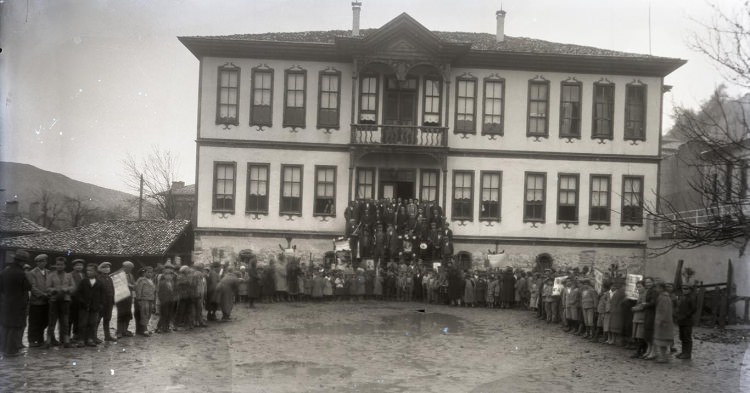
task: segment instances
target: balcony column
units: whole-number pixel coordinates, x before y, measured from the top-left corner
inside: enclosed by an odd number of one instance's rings
[[[442,195],[442,204],[445,208],[445,209],[443,213],[446,218],[446,221],[448,221],[447,216],[448,218],[447,205],[447,190],[448,186],[447,181],[447,169],[444,165],[442,171],[443,176],[443,180],[442,182],[443,186]]]
[[[359,71],[358,66],[359,68],[359,63],[357,59],[354,59],[353,65],[352,82],[351,107],[351,125],[355,124],[355,114],[357,113],[356,102],[357,104],[356,96],[357,98],[358,79]]]

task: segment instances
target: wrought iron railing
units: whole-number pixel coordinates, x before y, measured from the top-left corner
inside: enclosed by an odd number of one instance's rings
[[[365,124],[353,124],[351,128],[351,144],[378,145],[407,146],[441,147],[446,147],[448,127],[426,126],[396,125]]]

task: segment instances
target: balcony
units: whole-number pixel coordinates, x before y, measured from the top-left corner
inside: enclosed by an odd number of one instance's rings
[[[400,146],[443,147],[447,147],[447,137],[448,127],[428,126],[398,125],[353,124],[351,128],[351,143],[357,145],[396,146]]]
[[[750,204],[743,203],[740,205],[721,205],[700,209],[691,210],[668,214],[659,219],[653,216],[649,216],[650,228],[649,236],[652,238],[678,238],[680,235],[680,231],[686,228],[705,228],[720,227],[722,224],[731,225],[735,224],[740,216],[744,218],[750,216]]]

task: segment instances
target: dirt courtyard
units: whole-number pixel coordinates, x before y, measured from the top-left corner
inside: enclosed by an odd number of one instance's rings
[[[0,390],[4,392],[41,391],[78,392],[481,392],[743,392],[750,387],[741,377],[750,373],[750,356],[746,359],[747,342],[725,344],[696,339],[693,359],[689,361],[674,359],[668,364],[629,359],[630,351],[587,341],[563,332],[559,327],[539,321],[529,311],[464,308],[407,303],[365,301],[357,302],[261,304],[251,310],[241,305],[235,308],[232,321],[186,331],[155,335],[150,338],[130,337],[94,348],[66,349],[58,347],[47,350],[31,348],[25,356],[0,360]],[[705,329],[696,329],[696,336],[707,335]]]

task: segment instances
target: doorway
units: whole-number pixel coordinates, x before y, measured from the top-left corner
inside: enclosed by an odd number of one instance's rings
[[[397,198],[406,199],[410,199],[415,197],[414,182],[403,182],[383,181],[380,185],[380,199],[386,198],[393,199]]]

